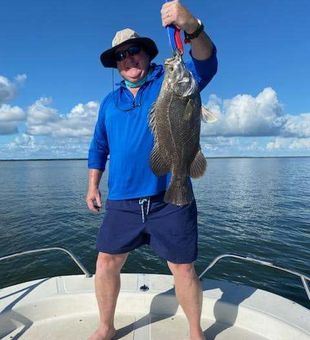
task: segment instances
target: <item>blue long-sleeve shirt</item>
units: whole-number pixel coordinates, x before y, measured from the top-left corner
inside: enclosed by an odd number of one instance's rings
[[[109,200],[118,200],[150,196],[165,190],[168,184],[169,175],[157,177],[151,170],[149,159],[154,143],[154,138],[149,126],[149,113],[159,94],[164,77],[164,66],[152,64],[152,71],[148,76],[146,81],[139,90],[135,97],[130,92],[122,81],[119,88],[107,95],[101,104],[93,138],[89,148],[88,163],[88,169],[94,169],[105,170],[108,154],[109,158],[108,195]],[[187,67],[192,73],[198,84],[200,92],[210,81],[217,71],[216,49],[214,46],[212,55],[207,60],[201,61],[197,60],[192,57],[190,61],[186,63]]]

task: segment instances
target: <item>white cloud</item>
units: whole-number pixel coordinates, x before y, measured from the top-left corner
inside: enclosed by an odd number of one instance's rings
[[[292,137],[298,137],[303,138],[310,137],[310,113],[305,113],[297,116],[293,116],[291,115],[287,116],[287,120],[284,127],[283,132],[283,136]]]
[[[201,144],[207,149],[217,150],[223,148],[231,147],[235,147],[239,145],[239,138],[233,137],[230,138],[226,137],[219,136],[217,137],[207,137],[209,138],[202,137],[201,140]]]
[[[0,145],[0,159],[22,159],[33,158],[33,156],[39,149],[36,144],[35,142],[35,138],[26,134],[22,133],[17,136],[12,142],[5,144]]]
[[[45,98],[41,98],[29,107],[27,121],[27,133],[34,135],[48,135],[56,137],[88,137],[92,135],[97,116],[99,105],[97,102],[91,101],[85,104],[77,104],[70,112],[65,115],[60,114],[57,110],[49,106],[51,103],[51,99]]]
[[[1,75],[0,76],[0,105],[14,98],[17,92],[18,85],[20,85],[26,80],[27,76],[24,74],[20,75],[15,76],[15,81],[11,81],[7,78]]]
[[[275,91],[270,88],[266,88],[256,97],[244,94],[242,95],[238,95],[231,99],[222,101],[215,96],[211,96],[207,105],[211,110],[218,114],[219,119],[216,123],[203,125],[202,134],[206,135],[235,136],[265,136],[278,135],[286,121],[282,106],[278,100]]]
[[[301,114],[297,116],[289,115],[284,112],[282,104],[278,100],[276,93],[272,88],[266,88],[255,97],[246,94],[238,95],[231,99],[223,101],[214,95],[210,96],[207,107],[218,116],[218,121],[212,124],[202,124],[202,135],[207,136],[224,136],[228,137],[235,136],[245,137],[256,136],[260,137],[267,136],[300,137],[310,137],[310,114]]]
[[[290,143],[289,149],[302,149],[310,151],[310,138],[302,138],[300,139],[296,139],[292,140],[291,145]]]
[[[7,79],[7,78],[0,75],[0,104],[11,99],[15,96],[16,88],[14,84]]]
[[[26,117],[25,113],[20,107],[16,106],[11,106],[7,104],[4,104],[0,106],[0,124],[3,122],[16,122],[25,120]]]
[[[286,149],[293,150],[301,150],[310,151],[310,138],[276,138],[268,143],[267,142],[266,149],[269,150],[288,150]]]
[[[86,158],[87,156],[89,144],[90,140],[83,138],[54,138],[49,136],[43,137],[29,135],[24,133],[18,136],[10,143],[0,146],[0,159],[24,159],[35,158],[33,159],[42,158]]]
[[[303,156],[310,156],[310,138],[264,137],[246,137],[248,138],[240,137],[202,137],[200,142],[202,150],[205,156],[209,157],[246,156],[290,156],[294,155]]]
[[[12,99],[16,96],[18,86],[22,84],[26,80],[27,76],[24,74],[22,75],[18,75],[15,77],[15,81],[11,81],[7,78],[0,75],[0,135],[13,134],[18,132],[18,126],[20,122],[25,120],[26,115],[23,109],[17,106],[11,106],[4,103]]]
[[[53,122],[57,122],[60,118],[58,113],[57,110],[47,106],[52,103],[52,99],[50,98],[41,98],[38,100],[28,108],[27,114],[27,122],[29,127],[34,126],[41,126],[41,124],[44,128],[46,123],[47,124]]]
[[[26,81],[27,77],[27,75],[25,74],[18,74],[15,78],[15,79],[17,83],[17,84],[21,85]]]
[[[10,134],[14,134],[18,132],[18,127],[20,123],[21,122],[25,120],[26,115],[25,113],[20,107],[16,106],[11,106],[7,104],[2,104],[4,105],[0,105],[0,135]]]
[[[23,134],[20,135],[16,137],[14,141],[7,146],[11,149],[19,148],[27,149],[34,149],[35,147],[35,141],[34,137],[23,133]]]
[[[218,116],[218,121],[211,124],[202,124],[201,143],[202,150],[206,156],[231,156],[300,155],[306,155],[310,153],[310,113],[305,113],[293,116],[285,113],[282,105],[278,100],[276,92],[271,88],[266,88],[256,96],[245,94],[240,94],[228,100],[223,100],[215,95],[210,95],[207,107]],[[0,135],[16,134],[21,130],[26,132],[18,134],[14,140],[0,146],[0,158],[52,158],[87,157],[88,146],[93,132],[97,117],[99,106],[94,100],[84,104],[77,104],[65,114],[53,107],[51,98],[40,98],[25,110],[21,107],[9,105],[7,101],[13,99],[17,92],[19,86],[27,79],[27,75],[18,75],[11,81],[0,75]]]

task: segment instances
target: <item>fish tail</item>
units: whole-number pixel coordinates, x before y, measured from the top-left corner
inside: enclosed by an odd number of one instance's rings
[[[164,197],[164,201],[167,203],[171,203],[175,205],[181,206],[183,205],[190,204],[194,198],[192,187],[186,177],[183,179],[174,179],[173,176]]]

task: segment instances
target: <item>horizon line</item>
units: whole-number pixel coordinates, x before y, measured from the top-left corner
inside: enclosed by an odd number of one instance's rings
[[[310,158],[310,155],[304,155],[298,156],[300,155],[296,155],[294,156],[209,156],[204,158],[209,159],[231,159],[250,158]],[[22,159],[0,159],[0,162],[7,161],[62,161],[83,160],[87,161],[87,158],[28,158]]]

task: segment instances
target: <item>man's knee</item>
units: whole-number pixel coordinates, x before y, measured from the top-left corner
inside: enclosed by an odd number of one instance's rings
[[[177,276],[190,277],[196,276],[195,268],[193,263],[183,264],[178,264],[167,261],[168,265],[168,266],[170,270],[174,276],[177,275]]]
[[[98,255],[96,265],[96,273],[105,272],[120,272],[121,269],[125,262],[127,258],[128,254],[111,254],[99,252]]]

